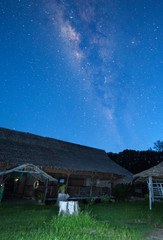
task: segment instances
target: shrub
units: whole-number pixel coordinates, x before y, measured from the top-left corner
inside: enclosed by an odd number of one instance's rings
[[[115,197],[117,201],[123,201],[128,200],[131,196],[131,186],[126,184],[117,184],[113,190],[113,194]]]
[[[149,199],[149,194],[145,194],[144,197],[145,201],[148,201]]]
[[[37,193],[37,199],[43,201],[44,197],[43,193],[39,193],[38,195]]]
[[[108,195],[105,195],[101,197],[101,201],[104,202],[109,202],[110,199]]]

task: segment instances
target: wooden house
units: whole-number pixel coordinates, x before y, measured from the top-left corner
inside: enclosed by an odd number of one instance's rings
[[[59,184],[64,183],[66,184],[67,191],[71,198],[78,198],[99,197],[103,195],[111,193],[111,189],[116,181],[125,177],[133,178],[131,173],[114,162],[109,158],[104,150],[83,146],[50,138],[38,136],[33,134],[20,132],[2,128],[0,128],[0,171],[4,169],[8,170],[23,164],[33,164],[38,167],[51,176],[58,180],[58,183],[53,182],[49,182],[48,189],[47,198],[52,199],[56,198]],[[24,174],[16,188],[16,192],[23,196],[29,197],[33,195],[33,184],[35,180],[32,176],[30,177]],[[41,183],[40,187],[45,183]]]

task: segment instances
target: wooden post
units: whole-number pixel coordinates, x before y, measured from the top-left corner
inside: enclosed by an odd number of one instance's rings
[[[93,176],[91,174],[91,180],[90,193],[90,198],[92,198],[92,194],[93,182]]]
[[[69,172],[67,173],[66,186],[66,191],[67,193],[68,186],[69,178],[71,174],[71,172]]]
[[[112,195],[113,183],[113,176],[114,178],[113,174],[111,174],[110,181],[110,193],[109,191],[110,197]]]
[[[46,178],[45,187],[44,196],[43,203],[45,203],[46,199],[46,197],[48,189],[48,184],[49,180],[47,179]]]
[[[153,193],[152,189],[153,191],[152,184],[152,178],[153,177],[149,176],[148,186],[149,190],[149,209],[152,210],[152,202],[153,197],[152,194],[153,196],[152,191]]]
[[[23,196],[22,194],[23,198],[25,194],[25,190],[27,181],[27,173],[23,174],[25,175],[25,181],[23,191]]]
[[[23,197],[24,190],[26,181],[26,174],[23,174],[22,178],[19,183],[17,191],[17,194]]]

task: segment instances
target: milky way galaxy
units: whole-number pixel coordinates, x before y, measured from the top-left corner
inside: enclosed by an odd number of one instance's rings
[[[90,0],[86,1],[80,0],[42,0],[38,1],[28,0],[1,0],[0,5],[0,29],[1,33],[0,44],[1,61],[0,66],[1,75],[0,86],[0,126],[8,128],[50,137],[116,152],[126,149],[146,150],[153,146],[153,142],[163,137],[163,123],[162,119],[163,105],[163,60],[162,56],[163,50],[162,44],[163,40],[163,2],[159,0],[114,0]]]

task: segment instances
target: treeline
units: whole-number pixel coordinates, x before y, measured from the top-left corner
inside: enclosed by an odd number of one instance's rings
[[[123,152],[115,153],[109,152],[108,155],[111,159],[134,174],[135,174],[147,169],[156,165],[163,161],[163,152],[158,152],[150,150],[146,151],[125,150],[124,150]]]

